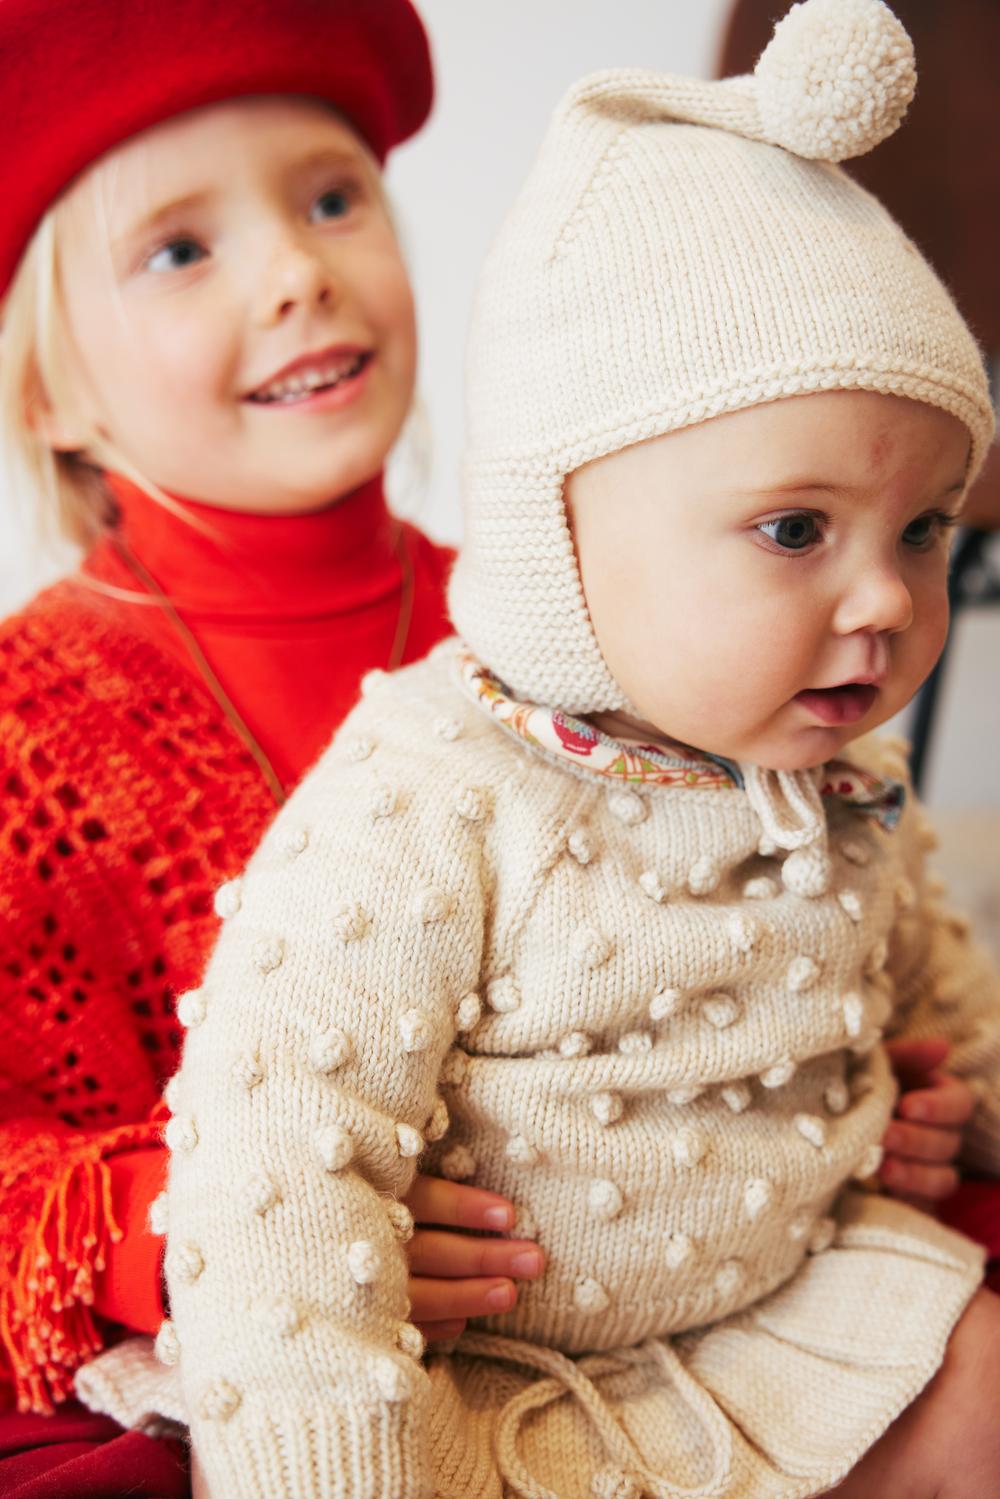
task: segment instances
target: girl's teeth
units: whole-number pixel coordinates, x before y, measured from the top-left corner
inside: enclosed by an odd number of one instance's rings
[[[351,360],[320,370],[314,368],[275,382],[264,389],[256,399],[267,402],[291,401],[304,393],[338,384],[341,380],[357,373],[363,361],[361,356],[355,356]]]

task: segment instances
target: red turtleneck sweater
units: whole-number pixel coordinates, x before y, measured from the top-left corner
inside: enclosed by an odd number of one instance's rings
[[[12,1381],[22,1407],[43,1408],[69,1391],[73,1368],[99,1347],[100,1331],[88,1316],[89,1285],[99,1313],[130,1328],[154,1331],[160,1320],[159,1241],[145,1230],[148,1206],[163,1184],[165,1161],[154,1107],[180,1043],[172,1008],[178,991],[197,983],[216,934],[210,892],[242,867],[275,809],[275,796],[210,694],[183,635],[158,603],[150,603],[125,556],[132,555],[167,596],[286,791],[299,781],[352,705],[365,670],[388,665],[403,630],[402,663],[418,659],[447,632],[445,587],[452,554],[388,515],[379,480],[315,515],[257,516],[181,501],[168,510],[117,477],[109,481],[121,513],[116,532],[92,551],[82,570],[92,587],[67,579],[0,626],[0,917],[4,951],[0,980],[7,1049],[0,1079],[0,1388]]]

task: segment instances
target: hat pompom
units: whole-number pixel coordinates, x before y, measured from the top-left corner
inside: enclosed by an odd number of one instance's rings
[[[866,153],[898,128],[915,92],[916,76],[912,43],[904,27],[881,0],[803,0],[780,21],[755,70],[759,115],[765,138],[802,157],[837,162]]]

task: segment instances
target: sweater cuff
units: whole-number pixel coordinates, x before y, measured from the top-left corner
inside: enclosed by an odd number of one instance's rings
[[[294,1407],[274,1398],[250,1411],[244,1403],[233,1415],[212,1412],[216,1419],[195,1421],[192,1437],[202,1473],[195,1492],[212,1499],[255,1499],[262,1495],[294,1495],[296,1499],[431,1499],[433,1492],[427,1465],[427,1402],[423,1390],[407,1401],[338,1407],[330,1399],[317,1406],[308,1400]]]
[[[148,1221],[149,1206],[166,1185],[168,1153],[164,1147],[151,1147],[110,1156],[107,1163],[111,1172],[111,1189],[115,1215],[123,1230],[122,1239],[108,1246],[105,1269],[95,1279],[95,1310],[105,1319],[121,1324],[134,1331],[156,1334],[165,1315],[161,1273],[163,1240],[150,1231]]]

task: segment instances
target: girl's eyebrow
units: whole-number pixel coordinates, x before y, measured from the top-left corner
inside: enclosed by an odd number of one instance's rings
[[[213,195],[209,188],[181,195],[148,211],[112,238],[112,247],[117,247],[124,243],[129,243],[153,230],[163,222],[182,215],[204,205]]]

